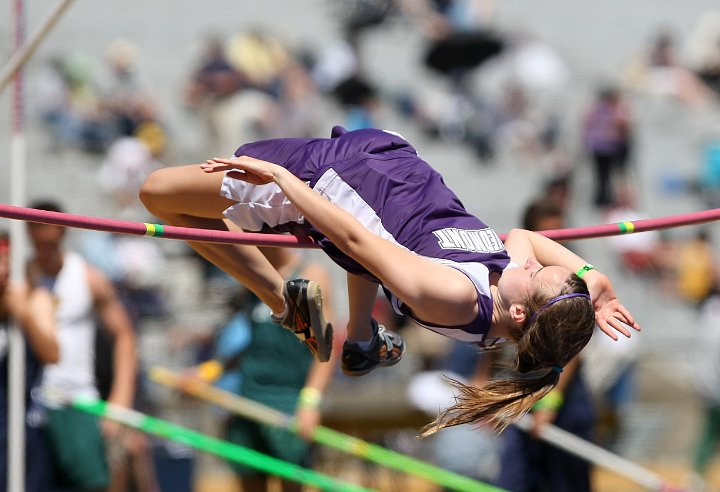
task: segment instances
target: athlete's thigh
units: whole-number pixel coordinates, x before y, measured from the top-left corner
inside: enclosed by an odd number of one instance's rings
[[[153,172],[143,185],[141,193],[144,201],[149,201],[154,207],[178,214],[186,214],[200,217],[215,218],[221,217],[223,211],[234,204],[235,202],[221,195],[221,190],[224,173],[205,173],[198,164],[167,167]]]

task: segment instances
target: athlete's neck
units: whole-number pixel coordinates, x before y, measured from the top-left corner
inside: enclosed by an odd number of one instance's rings
[[[493,308],[491,325],[488,333],[487,338],[502,338],[507,340],[511,340],[509,333],[509,323],[513,322],[510,317],[506,309],[505,309],[497,287],[497,282],[492,283],[492,276],[491,281],[490,290],[493,302]]]

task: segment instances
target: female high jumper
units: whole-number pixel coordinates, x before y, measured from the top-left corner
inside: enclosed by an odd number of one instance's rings
[[[629,311],[620,303],[608,278],[579,256],[554,241],[531,231],[512,229],[503,243],[493,230],[465,210],[458,198],[400,134],[367,128],[350,132],[335,126],[330,138],[291,138],[260,141],[241,146],[230,159],[216,158],[200,164],[164,168],[153,173],[142,186],[141,198],[148,210],[171,225],[212,229],[228,229],[308,235],[314,238],[330,258],[347,271],[349,302],[348,337],[343,347],[342,368],[347,375],[358,375],[399,362],[405,346],[401,338],[370,318],[379,284],[398,313],[405,314],[426,328],[486,348],[501,340],[516,343],[517,352],[513,367],[520,374],[477,388],[461,385],[458,403],[439,417],[432,429],[469,422],[486,422],[499,430],[519,417],[553,388],[564,365],[587,344],[596,325],[615,340],[618,332],[629,337],[628,327],[640,330]],[[332,344],[332,327],[322,318],[321,291],[316,283],[300,279],[285,281],[266,259],[260,248],[252,246],[189,242],[196,251],[241,282],[269,306],[275,319],[306,343],[318,359],[327,361]]]

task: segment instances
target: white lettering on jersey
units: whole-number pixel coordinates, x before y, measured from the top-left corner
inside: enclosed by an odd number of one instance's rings
[[[478,230],[468,230],[453,228],[444,228],[432,232],[438,239],[439,246],[443,249],[456,249],[473,252],[490,253],[503,251],[504,245],[495,231],[489,228]]]

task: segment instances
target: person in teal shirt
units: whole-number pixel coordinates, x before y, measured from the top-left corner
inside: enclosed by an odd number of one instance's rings
[[[325,364],[317,361],[295,335],[272,320],[270,309],[255,296],[248,293],[249,300],[239,311],[235,312],[218,334],[216,341],[215,358],[200,365],[195,374],[207,380],[213,380],[223,389],[235,392],[244,397],[295,417],[299,426],[299,436],[285,429],[268,426],[237,416],[229,417],[226,429],[226,438],[232,442],[291,463],[306,467],[310,465],[310,435],[320,421],[320,406],[323,394],[337,367],[337,355]],[[328,295],[332,293],[329,275],[324,267],[293,250],[270,247],[266,253],[276,268],[288,278],[305,278],[314,280],[323,287],[325,311],[331,304]],[[268,475],[249,467],[235,462],[229,464],[237,476],[243,491],[263,491],[268,489]],[[283,480],[281,489],[285,492],[302,490],[299,484]],[[332,319],[331,313],[325,312],[326,319]]]

